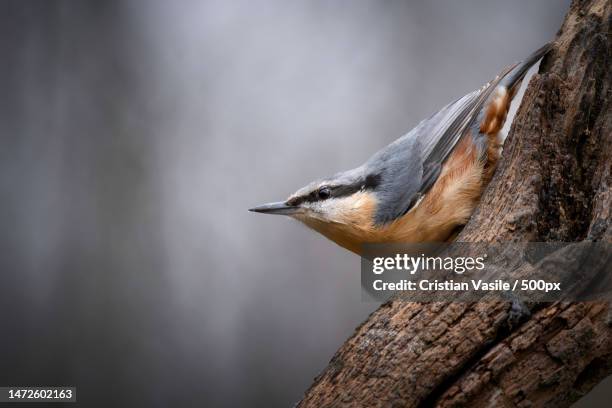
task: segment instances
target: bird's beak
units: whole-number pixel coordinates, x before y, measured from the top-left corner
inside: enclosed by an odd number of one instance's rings
[[[290,206],[283,202],[276,202],[274,203],[270,203],[259,206],[249,209],[249,211],[254,212],[269,214],[290,215],[295,213],[301,208],[298,206]]]

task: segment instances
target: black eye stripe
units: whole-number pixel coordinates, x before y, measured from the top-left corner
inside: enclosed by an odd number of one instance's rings
[[[376,188],[380,183],[380,175],[369,175],[364,179],[360,180],[357,182],[350,184],[332,187],[332,197],[342,197],[351,195],[361,190],[372,190]]]
[[[298,205],[304,202],[311,202],[322,201],[329,198],[337,198],[349,196],[361,190],[374,190],[380,183],[380,175],[368,175],[365,179],[361,179],[351,184],[339,185],[327,185],[321,186],[307,195],[293,198],[288,204],[291,205]],[[322,189],[329,190],[329,196],[325,197],[326,194],[320,195]]]
[[[332,197],[342,197],[351,195],[362,189],[363,184],[361,183],[356,184],[337,186],[332,189]]]

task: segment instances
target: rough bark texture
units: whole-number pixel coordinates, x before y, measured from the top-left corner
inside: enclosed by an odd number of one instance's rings
[[[569,406],[612,371],[612,332],[607,303],[550,303],[537,306],[528,320],[510,331],[507,324],[509,306],[507,302],[453,303],[411,303],[394,300],[384,304],[363,323],[338,351],[322,374],[318,376],[300,403],[299,407],[350,406],[383,406],[402,407],[425,406],[535,406]],[[514,241],[563,241],[600,240],[612,242],[611,218],[612,110],[610,104],[611,82],[611,2],[607,0],[573,1],[553,48],[541,64],[539,73],[532,78],[504,148],[502,161],[478,208],[457,240],[471,242]]]

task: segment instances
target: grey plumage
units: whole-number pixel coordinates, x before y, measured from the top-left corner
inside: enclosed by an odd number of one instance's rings
[[[450,104],[419,124],[405,135],[376,153],[362,167],[363,177],[373,173],[380,177],[380,182],[377,188],[378,205],[375,221],[379,224],[390,222],[406,213],[436,181],[442,166],[467,129],[473,128],[474,141],[477,146],[483,147],[483,135],[478,128],[489,99],[498,85],[511,89],[523,78],[528,69],[540,59],[550,48],[550,43],[536,51],[525,60],[503,71],[497,78],[478,90],[470,93]],[[479,153],[486,154],[484,148]]]
[[[480,128],[489,105],[493,100],[500,101],[492,105],[495,119],[491,121],[492,128],[484,130],[493,136],[498,131],[497,124],[503,123],[503,116],[496,118],[497,113],[505,116],[508,101],[529,68],[539,60],[550,48],[549,43],[528,57],[524,62],[515,64],[501,72],[496,78],[478,90],[474,91],[451,103],[420,123],[406,134],[376,153],[360,167],[336,174],[332,177],[314,182],[299,190],[287,202],[273,203],[251,209],[257,212],[280,213],[292,212],[305,202],[313,203],[318,201],[349,196],[360,190],[374,190],[377,203],[373,221],[378,225],[384,225],[406,214],[436,182],[446,161],[462,138],[469,133],[480,160],[487,159],[487,135],[481,132]],[[493,92],[500,88],[500,94]]]

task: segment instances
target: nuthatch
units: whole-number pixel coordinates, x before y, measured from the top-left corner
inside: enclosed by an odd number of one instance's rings
[[[267,204],[250,209],[255,212],[288,215],[302,222],[340,245],[359,254],[364,243],[445,241],[470,218],[485,186],[492,176],[499,158],[501,144],[498,134],[504,124],[510,104],[526,73],[550,48],[548,44],[536,51],[524,61],[506,68],[492,81],[481,88],[451,103],[429,118],[421,122],[412,130],[375,154],[361,166],[311,183],[291,195],[286,201]]]

